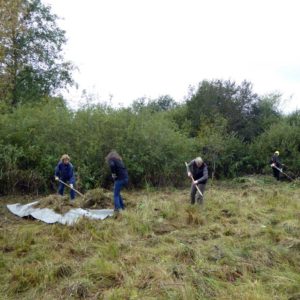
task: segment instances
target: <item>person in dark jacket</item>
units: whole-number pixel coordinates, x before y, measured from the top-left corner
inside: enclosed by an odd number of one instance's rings
[[[123,199],[120,193],[123,187],[124,187],[128,185],[128,181],[129,179],[127,170],[124,164],[121,156],[114,150],[112,150],[106,157],[106,161],[108,164],[110,168],[114,182],[114,207],[116,212],[120,212],[118,211],[123,210],[125,208]]]
[[[208,170],[207,166],[203,161],[201,157],[196,157],[195,159],[188,163],[187,168],[187,172],[188,176],[193,178],[194,180],[191,187],[191,204],[195,204],[195,196],[197,191],[196,184],[200,190],[202,194],[202,197],[199,193],[199,204],[202,205],[204,201],[204,197],[203,197],[205,189],[206,184],[208,179]]]
[[[282,164],[280,162],[279,155],[279,151],[275,151],[271,158],[270,162],[273,172],[273,176],[278,180],[280,180],[280,173],[282,169]]]
[[[71,200],[75,200],[75,192],[73,189],[74,184],[75,186],[75,181],[74,170],[73,166],[70,162],[70,157],[66,154],[62,155],[62,156],[55,169],[55,180],[59,181],[60,180],[64,182],[69,184],[71,188],[70,190],[70,194]],[[63,195],[65,186],[63,183],[59,182],[58,194]]]

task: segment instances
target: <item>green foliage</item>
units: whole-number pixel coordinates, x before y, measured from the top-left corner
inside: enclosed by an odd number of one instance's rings
[[[190,95],[190,99],[180,105],[167,95],[154,100],[139,99],[131,107],[115,109],[106,104],[102,105],[94,105],[88,104],[75,111],[68,109],[63,99],[50,97],[41,97],[37,103],[29,102],[14,108],[5,102],[0,100],[0,193],[18,192],[47,192],[57,187],[53,179],[54,168],[62,154],[66,153],[70,155],[75,169],[78,189],[83,191],[100,186],[107,187],[112,184],[111,175],[105,160],[106,155],[113,149],[120,153],[129,172],[131,186],[164,186],[168,185],[179,186],[183,184],[186,173],[184,162],[192,159],[200,155],[208,165],[211,177],[221,178],[225,177],[230,178],[255,172],[259,173],[270,172],[269,161],[270,157],[275,150],[279,150],[283,161],[288,167],[289,172],[299,175],[300,162],[299,111],[285,117],[278,111],[279,95],[269,95],[260,98],[251,91],[251,84],[244,82],[240,87],[231,82],[215,81],[211,82],[203,81],[197,92]]]
[[[154,115],[146,112],[131,118],[127,131],[124,137],[123,146],[124,157],[128,159],[128,170],[132,171],[131,175],[133,183],[146,182],[156,185],[175,184],[180,184],[184,173],[184,161],[196,151],[193,150],[194,142],[178,131],[176,125],[165,117],[165,113],[158,113]]]
[[[248,141],[253,138],[253,132],[248,132],[248,119],[251,118],[253,106],[258,100],[258,95],[253,92],[251,83],[245,81],[238,85],[235,82],[218,80],[210,81],[203,80],[199,85],[197,91],[192,94],[191,98],[187,100],[187,113],[192,125],[191,133],[194,137],[200,128],[204,125],[205,120],[214,120],[216,116],[221,116],[227,120],[228,132],[236,133],[239,137]]]
[[[52,94],[57,90],[73,83],[71,76],[72,66],[69,62],[64,62],[62,54],[62,46],[66,43],[65,32],[57,26],[57,16],[51,13],[50,8],[46,6],[39,0],[1,0],[0,3],[0,70],[0,102],[4,101],[13,106],[22,103],[39,101],[42,96],[46,96]]]
[[[199,132],[197,140],[198,140],[199,153],[203,153],[205,160],[209,167],[212,173],[212,178],[216,177],[233,177],[237,176],[241,173],[243,173],[243,159],[246,155],[245,150],[247,148],[245,144],[232,133],[227,133],[227,123],[225,119],[220,116],[215,118],[214,123],[210,122],[204,118],[204,126],[202,126]]]
[[[256,171],[262,169],[265,165],[269,170],[269,165],[268,163],[274,151],[278,150],[280,153],[281,162],[285,164],[287,168],[295,174],[299,176],[300,172],[300,140],[299,119],[299,115],[294,114],[271,126],[269,130],[260,135],[251,146],[251,160],[255,162],[254,167]]]
[[[141,98],[134,101],[132,105],[132,109],[135,113],[147,110],[153,113],[163,111],[167,111],[173,109],[179,105],[168,95],[164,95],[156,99],[151,99]]]
[[[63,152],[69,154],[75,167],[78,188],[90,189],[100,184],[105,186],[112,183],[110,179],[110,173],[105,162],[105,157],[111,149],[116,149],[122,156],[130,174],[131,184],[138,185],[165,185],[169,184],[180,185],[185,174],[184,161],[195,154],[194,141],[180,132],[172,119],[166,117],[166,112],[153,113],[147,110],[137,114],[128,109],[114,110],[108,107],[98,106],[91,106],[83,107],[75,113],[67,109],[61,99],[46,99],[34,106],[26,105],[20,106],[11,113],[3,114],[0,120],[0,142],[3,146],[0,150],[2,154],[1,159],[2,180],[7,180],[7,172],[14,172],[16,178],[14,182],[6,182],[4,193],[14,188],[17,190],[22,188],[16,183],[20,172],[33,172],[35,178],[43,178],[42,185],[40,179],[33,186],[43,191],[53,188],[53,178],[54,168]]]

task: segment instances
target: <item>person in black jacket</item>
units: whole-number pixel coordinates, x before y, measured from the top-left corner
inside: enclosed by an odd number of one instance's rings
[[[128,185],[128,181],[129,179],[127,170],[124,164],[121,156],[114,150],[112,150],[106,157],[106,161],[108,164],[110,168],[114,182],[114,207],[116,212],[120,212],[119,211],[124,209],[125,208],[123,199],[120,193],[123,187]]]
[[[192,184],[191,189],[191,204],[195,204],[195,197],[197,190],[196,185],[198,186],[203,196],[199,195],[199,204],[202,205],[204,201],[203,195],[205,190],[205,188],[208,178],[208,170],[207,166],[203,161],[201,157],[198,157],[188,163],[187,168],[187,173],[189,177],[193,177],[194,181]]]
[[[280,162],[279,155],[279,151],[275,151],[272,157],[271,158],[270,162],[273,172],[273,176],[278,180],[280,180],[280,173],[282,169],[282,164]]]

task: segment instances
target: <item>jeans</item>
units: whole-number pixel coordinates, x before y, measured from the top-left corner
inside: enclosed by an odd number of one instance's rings
[[[63,183],[59,182],[59,184],[58,193],[63,196],[64,192],[65,185]],[[74,200],[75,198],[75,191],[72,189],[70,189],[70,196],[71,200]]]
[[[125,209],[123,208],[125,208],[124,204],[123,199],[120,193],[122,188],[128,184],[128,178],[120,180],[115,180],[114,187],[114,206],[115,210]]]

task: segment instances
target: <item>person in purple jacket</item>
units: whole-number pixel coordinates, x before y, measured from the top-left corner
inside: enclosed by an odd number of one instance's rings
[[[125,208],[123,199],[120,193],[123,187],[128,185],[128,181],[129,179],[127,170],[124,164],[121,156],[114,150],[112,150],[106,157],[106,161],[108,164],[110,168],[114,182],[114,207],[116,212],[120,212],[118,211],[123,210]]]
[[[69,184],[71,188],[70,190],[70,194],[71,200],[75,200],[75,192],[73,189],[74,184],[75,186],[75,181],[74,170],[73,166],[70,162],[70,156],[66,154],[62,155],[62,156],[55,169],[55,180],[59,181],[60,180],[64,182]],[[58,194],[63,195],[65,186],[62,182],[59,182]]]

